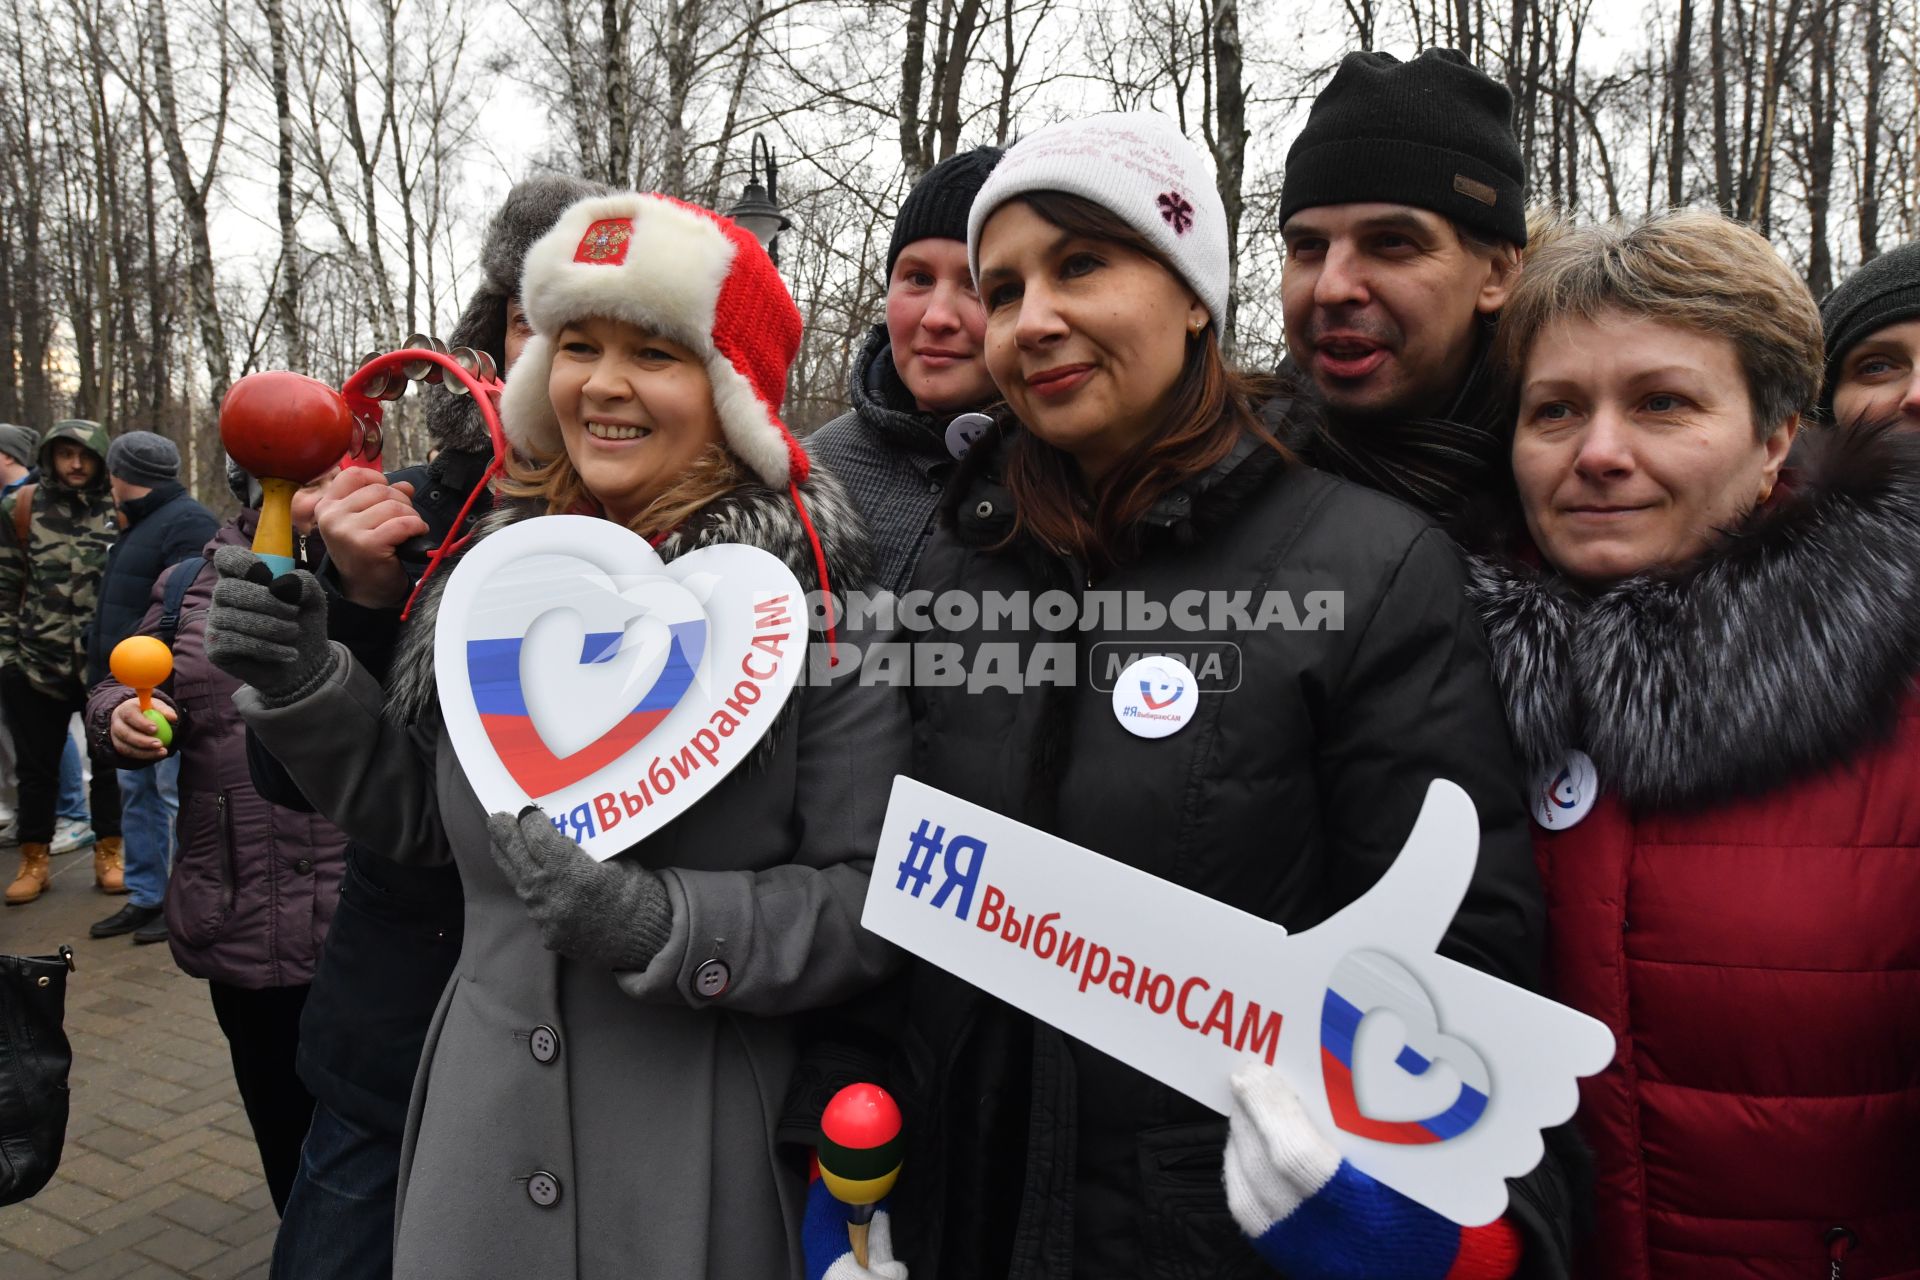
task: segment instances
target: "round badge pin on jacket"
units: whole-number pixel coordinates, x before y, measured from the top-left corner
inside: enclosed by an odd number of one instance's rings
[[[1191,720],[1197,708],[1198,692],[1197,681],[1191,669],[1177,659],[1164,656],[1148,656],[1135,661],[1122,671],[1113,692],[1114,715],[1124,729],[1138,736],[1151,739],[1163,738],[1180,730]]]
[[[1569,750],[1559,764],[1542,771],[1535,782],[1532,804],[1534,820],[1545,829],[1556,831],[1571,828],[1586,818],[1596,802],[1599,790],[1596,768],[1590,758],[1581,750]]]
[[[951,456],[957,460],[965,459],[973,444],[991,428],[993,421],[992,416],[977,412],[969,412],[958,415],[950,422],[945,433],[945,445]]]

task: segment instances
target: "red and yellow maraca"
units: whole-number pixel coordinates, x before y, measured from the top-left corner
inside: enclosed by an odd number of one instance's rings
[[[843,1087],[828,1103],[822,1114],[818,1161],[823,1181],[832,1197],[854,1208],[847,1232],[856,1262],[864,1268],[868,1263],[868,1233],[875,1205],[891,1191],[900,1171],[902,1155],[902,1119],[897,1104],[883,1088],[866,1082]]]
[[[416,333],[401,350],[368,356],[339,390],[313,378],[286,371],[262,371],[235,382],[221,403],[219,427],[223,445],[236,462],[262,484],[263,500],[252,549],[279,576],[293,569],[292,495],[351,454],[357,465],[371,465],[379,453],[381,402],[400,398],[410,381],[432,381],[459,395],[473,395],[496,449],[489,479],[505,461],[506,441],[498,421],[497,402],[503,388],[489,354],[464,347],[451,350],[437,340]]]
[[[262,483],[263,501],[251,549],[279,576],[294,568],[291,499],[297,490],[328,471],[351,449],[354,419],[342,394],[319,380],[287,371],[267,371],[245,376],[231,386],[220,407],[219,426],[223,446],[239,465]]]
[[[153,705],[152,691],[170,677],[173,665],[172,653],[163,642],[152,636],[134,636],[120,642],[111,652],[109,662],[111,674],[119,683],[137,692],[141,712],[153,725],[162,747],[170,747],[173,735],[171,725],[165,714]]]

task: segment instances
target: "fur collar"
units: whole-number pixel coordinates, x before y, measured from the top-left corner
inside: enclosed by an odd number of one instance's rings
[[[1729,531],[1711,554],[1681,572],[1637,577],[1590,597],[1553,573],[1509,558],[1473,557],[1469,563],[1470,593],[1485,626],[1518,745],[1533,770],[1557,763],[1567,747],[1580,747],[1593,759],[1602,785],[1638,809],[1702,806],[1764,792],[1842,761],[1888,732],[1920,668],[1920,434],[1882,424],[1864,428],[1817,428],[1803,439],[1779,496]]]
[[[703,509],[658,545],[657,552],[664,562],[711,544],[740,543],[764,549],[785,562],[808,593],[818,589],[818,572],[811,544],[791,496],[751,480]],[[836,478],[818,469],[799,487],[828,565],[831,590],[843,600],[850,589],[867,586],[872,575],[871,552],[865,527]],[[433,664],[433,638],[440,599],[453,569],[450,563],[434,574],[402,632],[387,683],[386,715],[402,724],[417,722],[437,701]],[[501,503],[473,524],[474,543],[506,526],[541,514],[528,502]]]

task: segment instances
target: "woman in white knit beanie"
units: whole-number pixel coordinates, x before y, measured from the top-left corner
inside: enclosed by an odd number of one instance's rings
[[[1445,776],[1470,794],[1484,830],[1477,870],[1442,949],[1522,985],[1535,982],[1542,904],[1500,699],[1453,545],[1411,507],[1298,465],[1271,431],[1297,403],[1229,368],[1219,344],[1229,285],[1227,220],[1204,158],[1165,116],[1130,112],[1065,123],[1034,133],[1007,152],[971,208],[968,248],[986,315],[986,362],[1006,404],[947,489],[945,518],[914,575],[915,590],[1078,599],[1078,629],[1050,630],[936,610],[934,636],[970,670],[1003,669],[1016,648],[1027,688],[975,681],[916,690],[917,776],[945,790],[1296,931],[1318,923],[1368,890],[1403,846],[1431,781]],[[892,1209],[892,1243],[915,1277],[1288,1275],[1497,1277],[1564,1272],[1565,1192],[1552,1162],[1519,1183],[1550,1183],[1487,1226],[1464,1229],[1353,1170],[1328,1140],[1339,1105],[1319,1080],[1296,1080],[1299,1097],[1271,1069],[1275,1046],[1245,1035],[1232,1124],[1179,1093],[930,967],[916,967],[899,1077],[909,1146]],[[1168,1035],[1223,1034],[1216,993],[1175,992],[1082,939],[1070,956],[1087,999],[1131,999],[1167,1013]],[[1316,591],[1341,602],[1338,617],[1302,618],[1296,607]],[[1079,650],[1065,679],[1047,678],[1065,644]],[[1060,982],[1065,946],[1032,980]],[[1313,1022],[1291,1020],[1273,1036],[1315,1037]]]

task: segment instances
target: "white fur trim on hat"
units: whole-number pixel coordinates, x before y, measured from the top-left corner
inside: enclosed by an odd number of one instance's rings
[[[509,442],[523,454],[552,457],[564,448],[558,421],[552,408],[549,390],[553,351],[552,338],[537,333],[528,338],[505,380],[499,410],[502,428]]]
[[[974,199],[968,222],[968,259],[976,282],[980,274],[980,232],[994,211],[1010,200],[1030,192],[1057,191],[1087,199],[1114,213],[1140,233],[1162,253],[1208,309],[1216,325],[1224,322],[1227,308],[1229,261],[1225,210],[1203,153],[1183,136],[1172,118],[1153,112],[1107,113],[1048,126],[1021,140],[1005,154]]]
[[[569,208],[550,231],[530,248],[523,268],[521,302],[534,332],[509,374],[501,401],[502,425],[510,441],[527,454],[553,456],[565,448],[548,392],[556,340],[565,324],[590,316],[629,322],[684,346],[701,359],[711,382],[717,416],[730,448],[752,471],[768,483],[784,489],[792,475],[788,436],[773,405],[767,404],[715,344],[716,312],[740,248],[711,214],[665,197],[628,192],[582,200]],[[629,236],[620,221],[632,224]]]

